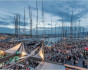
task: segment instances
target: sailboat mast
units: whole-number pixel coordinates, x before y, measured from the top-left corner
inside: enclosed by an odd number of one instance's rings
[[[56,43],[56,23],[55,25],[55,45]]]
[[[15,27],[15,38],[16,36],[16,17],[14,15],[14,19]]]
[[[52,18],[51,20],[51,38],[52,36]]]
[[[19,32],[18,23],[18,14],[16,14],[15,18],[14,16],[15,26],[15,35],[18,39],[18,30]]]
[[[62,20],[62,35],[64,39],[64,28],[63,25],[64,27],[63,21],[63,17]]]
[[[74,32],[74,36],[76,39],[76,20],[75,22],[75,27]]]
[[[43,30],[43,38],[44,36],[44,14],[43,9],[44,11],[43,6],[43,0],[42,2],[42,18]]]
[[[30,9],[30,5],[29,7],[29,12],[30,24],[30,36],[32,39],[32,11]]]
[[[32,10],[31,12],[31,23],[30,28],[31,26],[30,30],[31,28],[31,39],[32,37],[32,22],[33,24],[32,17]]]
[[[30,5],[29,7],[29,25],[31,25],[31,14],[30,9]],[[31,36],[31,26],[30,27],[29,32],[29,36]]]
[[[67,36],[67,27],[65,29],[65,39]],[[67,24],[65,25],[67,26]]]
[[[79,20],[79,27],[78,36],[78,40],[80,37],[80,21],[82,20]]]
[[[55,38],[56,36],[56,23],[55,25]]]
[[[84,26],[83,28],[83,39],[84,37]]]
[[[20,37],[20,13],[19,16],[18,20],[19,18],[19,39]]]
[[[70,33],[70,37],[72,40],[73,32],[72,26],[73,18],[73,12],[72,10],[71,18],[71,22]]]
[[[37,2],[36,0],[36,5],[37,15],[36,19],[37,17],[36,26],[36,39],[38,35],[38,7]]]
[[[24,38],[26,35],[25,24],[25,8],[24,11]]]

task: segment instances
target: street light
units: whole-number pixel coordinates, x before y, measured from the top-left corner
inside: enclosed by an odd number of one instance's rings
[[[22,56],[25,56],[26,54],[26,53],[22,51]]]
[[[0,50],[0,53],[3,54],[5,52],[2,50]]]
[[[0,50],[0,57],[3,57],[4,55],[4,51],[2,50]]]

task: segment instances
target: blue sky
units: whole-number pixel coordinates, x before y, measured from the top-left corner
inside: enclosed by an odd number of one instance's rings
[[[64,23],[65,26],[69,26],[70,24],[71,18],[71,14],[73,10],[73,25],[76,25],[74,24],[78,25],[78,21],[81,20],[81,26],[83,27],[87,27],[88,25],[88,1],[86,0],[51,0],[53,1],[49,0],[48,1],[46,0],[43,2],[44,4],[44,23],[45,27],[51,27],[50,22],[51,24],[51,20],[52,18],[52,23],[53,27],[55,27],[55,23],[57,27],[61,26],[62,21],[61,21],[63,17]],[[36,20],[36,1],[30,0],[32,1],[24,0],[16,0],[10,1],[12,0],[8,0],[4,1],[0,1],[0,28],[1,26],[0,30],[2,28],[14,29],[14,15],[15,17],[16,13],[19,13],[21,16],[21,22],[23,22],[23,17],[24,7],[26,11],[26,22],[27,24],[26,29],[30,29],[29,26],[29,19],[28,8],[30,4],[31,8],[31,9],[33,13],[33,27],[35,30]],[[39,0],[38,1],[39,17],[39,27],[43,27],[42,20],[42,16],[41,18],[42,13],[41,11],[42,7],[42,2]],[[22,28],[23,28],[22,24],[21,27]]]

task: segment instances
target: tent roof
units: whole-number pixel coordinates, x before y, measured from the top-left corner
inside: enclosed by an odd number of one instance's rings
[[[21,44],[21,43],[17,45],[16,46],[9,49],[4,52],[8,53],[12,53],[10,54],[14,53],[20,48]]]
[[[33,57],[37,58],[44,59],[44,55],[43,52],[42,47],[41,47],[39,52],[35,55]]]
[[[45,62],[42,66],[40,70],[65,70],[65,67],[66,66],[57,64]]]

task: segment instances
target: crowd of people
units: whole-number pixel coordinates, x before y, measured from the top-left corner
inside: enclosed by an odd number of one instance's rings
[[[31,59],[27,59],[17,64],[12,66],[11,68],[10,66],[10,69],[19,70],[24,69],[25,70],[29,70],[33,69],[33,70],[38,66],[39,62],[35,60]]]
[[[72,41],[74,42],[66,41],[62,41],[61,43],[61,41],[56,44],[57,45],[49,46],[45,46],[44,49],[44,54],[45,60],[52,61],[52,62],[56,62],[60,63],[73,65],[76,66],[80,66],[81,68],[81,66],[85,68],[88,68],[88,62],[87,64],[88,56],[88,52],[87,54],[88,51],[84,50],[84,46],[87,46],[88,45],[88,41],[81,40],[79,41]],[[16,65],[11,68],[13,69],[17,69],[15,70],[22,69],[27,69],[31,68],[27,66],[30,66],[34,68],[40,63],[34,60],[26,59],[28,60],[26,60],[21,63],[23,66],[19,65]],[[0,49],[5,50],[6,50],[18,44],[19,43],[7,42],[4,42],[0,43]],[[29,53],[33,50],[39,46],[33,46],[37,43],[39,42],[35,42],[32,44],[28,42],[24,42],[25,49],[27,53]]]
[[[41,46],[41,40],[40,42],[36,41],[31,42],[33,43],[28,42],[24,42],[25,49],[28,54],[32,53],[30,52],[36,49],[37,47]]]
[[[5,51],[17,45],[19,43],[15,42],[14,43],[12,42],[0,42],[0,52],[1,50],[0,54],[0,58],[5,57],[8,55]],[[1,54],[1,52],[2,52],[2,53]]]
[[[4,51],[9,49],[19,44],[21,42],[0,42],[0,50],[3,50]],[[38,46],[33,46],[39,42],[35,41],[31,43],[29,42],[31,41],[23,41],[23,43],[27,52],[29,53],[37,47]],[[30,50],[29,51],[29,49],[30,49]]]
[[[17,45],[19,43],[15,42],[1,42],[0,45],[0,49],[5,51],[6,50],[11,48]]]
[[[87,54],[88,50],[87,52],[85,52],[84,47],[88,42],[86,40],[85,42],[83,41],[77,42],[79,43],[75,42],[71,44],[67,43],[69,42],[62,41],[64,42],[61,42],[54,46],[48,47],[47,45],[44,49],[46,50],[44,50],[45,54],[45,59],[51,61],[56,62],[60,62],[65,64],[69,64],[77,66],[81,66],[81,65],[86,68],[88,68],[88,63],[86,61],[88,58],[88,52]]]

